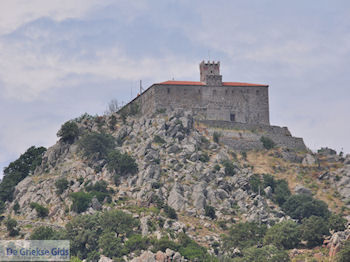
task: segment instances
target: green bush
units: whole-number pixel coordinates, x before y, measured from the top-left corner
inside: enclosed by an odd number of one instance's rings
[[[14,212],[17,214],[18,214],[20,209],[20,205],[19,205],[18,201],[16,201],[13,207]]]
[[[152,182],[151,187],[154,189],[159,189],[162,185],[163,184],[157,181],[156,182]]]
[[[276,182],[273,176],[269,174],[263,174],[263,187],[265,188],[269,186],[271,187],[272,191],[273,194],[275,192]]]
[[[78,213],[80,213],[86,211],[88,207],[89,207],[93,196],[91,194],[81,191],[79,192],[71,193],[70,196],[72,199],[73,203],[71,209],[72,210]]]
[[[209,255],[206,249],[198,244],[184,233],[180,233],[179,236],[179,242],[180,246],[179,250],[180,254],[191,261],[209,261]]]
[[[247,248],[242,251],[244,257],[235,259],[232,261],[239,262],[247,262],[245,261],[254,262],[260,262],[264,261],[275,262],[286,262],[291,261],[287,252],[283,250],[280,250],[276,247],[272,245],[267,245],[269,246],[264,246],[260,248],[258,247],[253,247]]]
[[[264,195],[264,187],[260,177],[261,176],[257,174],[253,174],[249,179],[249,184],[252,191],[256,193],[261,193],[259,194]]]
[[[216,164],[214,167],[214,171],[220,171],[221,167],[220,169],[220,165]]]
[[[55,184],[57,191],[56,191],[58,195],[61,195],[68,187],[69,182],[68,181],[66,178],[59,178],[61,179],[56,180]]]
[[[115,125],[117,124],[117,120],[115,116],[116,115],[111,115],[109,123],[109,127],[111,131],[114,131],[115,129]]]
[[[213,141],[217,143],[219,143],[220,138],[221,134],[215,131],[214,133],[213,131]]]
[[[179,247],[179,245],[173,241],[171,240],[167,237],[162,237],[161,239],[157,240],[158,239],[154,239],[150,242],[152,242],[153,247],[152,251],[155,252],[159,251],[159,250],[163,252],[168,248],[174,250],[174,251],[178,251]]]
[[[11,237],[19,235],[19,229],[17,227],[18,224],[16,220],[9,217],[8,216],[7,220],[4,221],[4,225],[6,226],[8,232]]]
[[[78,138],[79,134],[79,130],[78,126],[75,122],[71,121],[68,121],[62,125],[60,130],[58,131],[57,136],[61,138],[61,140],[68,143],[72,143]]]
[[[290,220],[273,225],[271,228],[268,229],[264,238],[264,243],[265,245],[272,244],[278,248],[283,249],[289,249],[296,248],[300,242],[301,240],[301,233],[298,224]]]
[[[4,168],[3,174],[4,174],[3,178],[0,184],[0,202],[13,201],[13,193],[16,185],[26,177],[32,172],[41,164],[43,155],[47,148],[41,147],[36,148],[35,146],[31,147],[15,161],[10,163],[8,167]]]
[[[86,135],[81,139],[79,144],[81,149],[82,149],[85,156],[94,161],[103,159],[107,159],[108,154],[114,149],[115,145],[115,139],[110,135],[109,134],[93,132]]]
[[[5,203],[4,202],[0,200],[0,216],[5,210]]]
[[[166,141],[158,135],[155,135],[153,141],[154,143],[158,144],[162,144],[166,143]]]
[[[130,215],[118,210],[110,210],[112,211],[105,212],[101,215],[100,220],[100,224],[105,231],[110,231],[116,233],[117,237],[121,236],[122,235],[128,237],[135,233],[134,228],[135,227],[139,225],[138,221],[135,219]]]
[[[136,235],[132,235],[125,243],[125,247],[128,251],[128,253],[130,253],[136,250],[145,250],[149,247],[150,243],[147,237],[142,237],[142,236],[138,234],[134,234]]]
[[[274,141],[267,137],[262,136],[260,139],[260,140],[262,143],[264,148],[268,150],[273,148],[277,145],[274,142]]]
[[[106,200],[107,200],[108,203],[110,203],[112,199],[111,196],[111,190],[110,192],[107,188],[107,182],[103,180],[99,181],[96,182],[96,183],[92,185],[90,184],[85,187],[85,190],[93,197],[91,198],[96,197],[99,202],[101,203]]]
[[[122,240],[118,237],[116,237],[114,232],[104,232],[100,237],[98,243],[99,243],[99,247],[102,251],[101,253],[106,256],[111,258],[116,257],[120,257],[125,254],[125,250],[123,249]]]
[[[349,262],[350,254],[350,239],[346,241],[344,245],[340,250],[336,257],[336,261],[339,262]]]
[[[172,219],[177,219],[177,214],[175,210],[176,209],[174,209],[171,207],[167,205],[164,206],[164,211],[167,216],[168,217]]]
[[[333,214],[329,217],[328,222],[328,226],[330,230],[334,230],[336,232],[340,231],[344,231],[346,228],[346,226],[347,220],[340,215],[338,214]]]
[[[288,182],[283,179],[279,180],[276,180],[275,183],[273,201],[276,203],[280,206],[282,206],[287,200],[291,195],[291,193],[288,186]]]
[[[300,195],[293,195],[289,197],[287,201],[283,204],[282,208],[284,212],[291,217],[300,221],[305,218],[313,216],[318,216],[327,219],[330,215],[330,211],[329,211],[326,203],[320,200],[315,199],[311,196],[306,195],[302,194]]]
[[[227,160],[224,160],[226,161],[222,161],[224,162],[222,163],[225,169],[225,175],[228,176],[234,176],[236,172],[235,171],[235,167],[231,161]]]
[[[247,222],[245,223],[240,223],[234,224],[230,230],[228,235],[223,238],[223,247],[225,251],[229,251],[233,248],[240,248],[240,249],[257,245],[257,243],[261,243],[263,238],[265,235],[267,228],[265,224],[260,226],[256,223],[252,222]]]
[[[42,226],[37,228],[32,232],[32,233],[30,237],[31,240],[55,240],[56,238],[57,232],[50,227]]]
[[[41,205],[35,202],[31,202],[30,205],[31,208],[36,210],[37,214],[38,217],[43,218],[47,216],[49,212],[48,208],[44,207]]]
[[[202,162],[208,162],[209,161],[209,157],[207,153],[203,152],[205,153],[203,153],[199,156],[199,160]]]
[[[207,216],[211,218],[211,219],[215,219],[216,217],[215,211],[214,207],[208,205],[206,206],[205,207],[205,216]]]
[[[117,150],[113,150],[108,154],[107,163],[107,168],[112,172],[120,176],[124,176],[128,174],[134,174],[138,172],[138,167],[136,162],[134,158],[128,154],[126,153],[121,153]]]
[[[325,235],[329,235],[329,233],[328,226],[326,222],[322,217],[315,216],[311,216],[308,218],[306,218],[302,220],[301,231],[301,235],[303,240],[307,241],[307,246],[310,247],[314,247],[322,244]]]

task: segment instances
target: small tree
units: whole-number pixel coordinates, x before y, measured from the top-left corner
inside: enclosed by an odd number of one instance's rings
[[[108,162],[107,166],[109,170],[109,171],[113,171],[117,174],[121,176],[124,176],[130,173],[130,174],[134,174],[138,172],[138,167],[136,163],[135,159],[126,153],[121,153],[117,150],[112,150],[108,155],[107,162]]]
[[[81,191],[79,192],[71,193],[70,196],[72,199],[73,203],[71,209],[76,212],[79,213],[86,211],[86,210],[90,205],[92,199],[92,195],[88,193]]]
[[[30,237],[31,240],[54,240],[54,237],[56,232],[50,227],[42,226],[37,228],[32,232],[32,233]]]
[[[167,205],[164,206],[164,211],[169,218],[173,219],[177,219],[177,214],[175,210],[176,209],[174,209],[171,207]]]
[[[20,206],[18,202],[19,201],[16,201],[13,207],[14,212],[17,214],[19,213]]]
[[[48,208],[46,208],[39,204],[35,202],[31,202],[30,205],[31,208],[36,210],[37,214],[38,217],[43,218],[47,216],[49,212]]]
[[[97,160],[106,159],[109,153],[114,149],[115,145],[115,141],[114,137],[108,134],[92,132],[92,133],[85,135],[80,141],[80,147],[83,151],[84,155],[90,159],[91,160]]]
[[[211,219],[215,219],[216,217],[215,211],[214,207],[208,205],[206,206],[205,207],[205,216],[207,216],[211,218]]]
[[[68,187],[69,182],[68,181],[66,178],[62,178],[58,179],[55,183],[55,185],[57,189],[57,194],[59,194],[59,195],[63,193]]]
[[[310,247],[318,246],[318,245],[322,244],[325,235],[329,235],[329,233],[328,226],[326,222],[322,217],[312,216],[311,217],[303,219],[301,227],[301,235],[303,240],[307,241],[307,246]]]
[[[336,231],[334,232],[342,231],[346,229],[346,224],[347,220],[340,215],[338,214],[333,214],[329,217],[328,222],[329,229]]]
[[[213,141],[217,143],[219,143],[220,138],[221,134],[215,131],[214,133],[213,131]]]
[[[291,249],[297,247],[301,240],[301,233],[298,224],[290,220],[289,220],[276,224],[270,228],[268,230],[264,238],[264,244],[272,244],[281,249]]]
[[[19,233],[19,229],[17,227],[18,224],[16,220],[11,218],[12,217],[8,217],[8,218],[4,223],[6,227],[9,234],[9,236],[14,237],[12,236],[17,236]]]
[[[78,126],[75,122],[71,121],[67,121],[67,122],[63,124],[60,130],[58,131],[57,136],[61,138],[61,140],[70,144],[74,142],[75,140],[79,135],[79,130]]]
[[[224,160],[226,161],[222,161],[224,162],[222,163],[225,169],[225,175],[228,176],[234,176],[236,172],[235,173],[235,168],[232,162],[228,160]]]
[[[271,139],[267,137],[262,136],[260,139],[260,140],[262,143],[264,148],[268,150],[274,148],[276,146],[275,142]]]
[[[99,247],[102,251],[102,254],[108,257],[119,257],[123,255],[124,255],[122,242],[120,238],[116,237],[114,232],[104,232],[99,239]]]

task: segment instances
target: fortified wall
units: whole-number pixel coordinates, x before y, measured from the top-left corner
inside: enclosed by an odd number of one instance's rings
[[[122,110],[130,110],[136,107],[141,115],[150,115],[161,112],[164,113],[180,109],[192,112],[196,120],[199,120],[213,128],[217,125],[224,126],[226,134],[221,141],[223,141],[235,149],[248,150],[261,148],[262,144],[259,140],[262,135],[269,137],[279,146],[286,147],[298,150],[307,150],[301,138],[294,138],[290,134],[287,128],[275,127],[270,126],[269,115],[269,106],[268,85],[237,82],[223,82],[220,73],[220,62],[206,62],[202,61],[199,66],[200,72],[200,81],[167,81],[154,84],[126,105]],[[229,132],[226,130],[236,130],[245,130],[251,132],[251,136],[245,133],[246,137],[237,137],[238,132]],[[259,133],[252,132],[253,129],[263,131]]]

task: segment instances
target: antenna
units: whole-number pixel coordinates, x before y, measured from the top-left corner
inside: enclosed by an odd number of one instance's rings
[[[142,80],[140,80],[140,93],[141,95],[143,91],[142,84]]]

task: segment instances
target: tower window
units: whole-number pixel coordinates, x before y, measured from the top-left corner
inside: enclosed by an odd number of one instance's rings
[[[232,114],[231,112],[230,117],[230,121],[233,122],[235,121],[235,114]]]
[[[170,88],[167,88],[167,93],[170,94]]]

